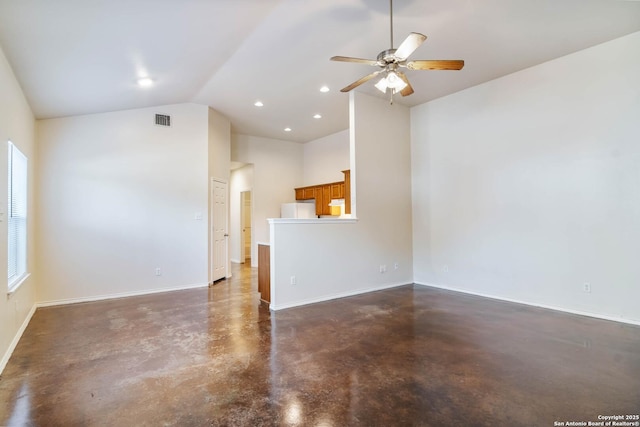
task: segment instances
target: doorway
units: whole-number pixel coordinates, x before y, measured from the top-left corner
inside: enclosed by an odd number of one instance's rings
[[[247,263],[251,264],[252,231],[252,199],[251,191],[242,191],[240,194],[241,239],[241,255],[240,259],[241,263]]]

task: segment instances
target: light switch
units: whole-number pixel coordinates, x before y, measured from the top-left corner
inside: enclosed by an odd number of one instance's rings
[[[194,218],[196,220],[202,220],[203,218],[202,212],[196,212]]]

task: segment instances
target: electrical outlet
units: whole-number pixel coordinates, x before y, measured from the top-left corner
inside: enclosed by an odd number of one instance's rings
[[[443,271],[444,273],[448,273],[449,272],[449,268],[448,265],[444,264],[446,265],[443,265]]]
[[[381,274],[386,273],[386,265],[380,265],[380,266],[379,270]]]
[[[292,285],[296,285],[296,276],[294,275],[290,277],[290,284]]]
[[[155,271],[155,275],[157,276],[161,276],[161,270],[160,268],[156,268]]]
[[[397,270],[399,269],[399,264],[400,263],[396,262],[394,264],[394,269]]]
[[[591,286],[590,282],[584,282],[583,285],[583,292],[587,293],[591,293]]]

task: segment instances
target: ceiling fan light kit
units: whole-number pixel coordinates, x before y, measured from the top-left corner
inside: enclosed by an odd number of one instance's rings
[[[463,68],[464,60],[419,60],[407,61],[407,58],[427,39],[425,35],[413,32],[403,41],[397,49],[393,49],[393,0],[390,0],[390,34],[391,48],[380,52],[375,60],[340,56],[329,58],[333,61],[359,63],[382,68],[341,89],[341,92],[348,92],[384,72],[383,77],[375,84],[376,88],[384,93],[390,90],[390,103],[393,104],[393,95],[398,92],[403,96],[411,95],[414,91],[407,77],[399,68],[406,68],[410,70],[459,70]]]
[[[388,71],[386,76],[379,80],[375,85],[377,89],[386,94],[387,89],[391,89],[393,93],[400,91],[408,85],[393,71]]]

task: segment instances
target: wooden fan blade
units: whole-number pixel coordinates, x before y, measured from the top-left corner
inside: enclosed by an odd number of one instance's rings
[[[463,68],[464,64],[464,60],[413,60],[415,61],[410,61],[405,64],[408,69],[415,70],[459,70]]]
[[[427,37],[423,34],[412,32],[400,45],[396,51],[395,55],[400,61],[404,61],[407,58],[425,41]]]
[[[341,92],[348,92],[353,89],[366,82],[373,78],[377,75],[383,71],[381,70],[370,74],[345,87],[345,88],[341,89]]]
[[[408,79],[404,73],[397,71],[396,73],[407,85],[405,88],[400,91],[401,94],[404,98],[404,96],[408,96],[414,93],[414,91]]]
[[[378,61],[376,60],[372,60],[357,58],[341,56],[334,56],[329,59],[333,61],[347,62],[360,63],[375,66],[379,65]]]

